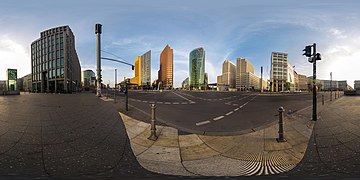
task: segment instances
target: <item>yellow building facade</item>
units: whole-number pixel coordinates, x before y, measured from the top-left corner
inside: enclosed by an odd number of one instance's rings
[[[137,57],[136,57],[134,61],[135,67],[134,66],[135,73],[135,77],[131,78],[130,81],[131,84],[135,84],[139,86],[141,85],[141,57],[139,56]]]

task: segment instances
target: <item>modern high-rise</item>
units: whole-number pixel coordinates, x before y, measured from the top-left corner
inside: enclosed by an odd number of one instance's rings
[[[40,38],[31,43],[31,57],[32,79],[32,89],[36,92],[63,92],[68,93],[80,90],[81,84],[81,70],[79,61],[75,46],[75,38],[73,33],[69,26],[61,26],[46,30],[40,33]]]
[[[81,77],[82,87],[83,90],[87,90],[94,89],[95,87],[95,83],[96,85],[95,81],[96,77],[94,72],[91,70],[84,70],[86,71],[82,71]]]
[[[205,89],[205,52],[203,48],[202,47],[195,49],[189,53],[189,83],[190,89]]]
[[[272,52],[271,57],[271,76],[270,81],[271,87],[271,91],[276,92],[285,91],[285,87],[287,86],[288,76],[288,54],[286,53],[276,52]]]
[[[140,77],[141,81],[141,85],[144,86],[150,86],[151,84],[151,50],[150,50],[142,55],[141,56],[141,64],[140,62],[141,72]]]
[[[222,65],[222,75],[218,76],[217,79],[217,85],[219,90],[229,90],[229,88],[236,88],[236,65],[230,61],[229,60],[225,60]]]
[[[130,79],[130,83],[134,85],[141,86],[141,57],[139,56],[135,58],[134,63],[135,76],[134,77]]]
[[[160,69],[158,73],[158,82],[161,82],[162,85],[160,86],[167,88],[172,88],[173,86],[173,48],[172,50],[168,44],[163,50],[160,55]]]
[[[260,85],[258,85],[254,84],[255,80],[252,80],[256,77],[254,74],[254,70],[253,66],[249,61],[244,58],[237,58],[236,73],[236,89],[239,91],[254,89]]]

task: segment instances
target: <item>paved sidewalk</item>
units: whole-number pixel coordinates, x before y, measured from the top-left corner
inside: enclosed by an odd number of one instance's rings
[[[131,150],[129,141],[123,124],[117,112],[110,104],[98,99],[94,94],[25,94],[18,96],[0,96],[0,179],[5,179],[16,178],[22,179],[27,178],[31,179],[40,178],[96,178],[119,177],[159,177],[159,175],[146,170],[139,165]]]
[[[208,136],[192,134],[181,135],[178,130],[170,127],[162,126],[157,126],[158,140],[154,141],[147,139],[150,135],[150,124],[136,120],[120,113],[126,127],[127,132],[130,139],[132,149],[139,163],[148,170],[164,174],[180,175],[185,176],[240,176],[263,175],[275,174],[288,171],[295,167],[303,157],[312,131],[313,123],[299,113],[295,115],[287,116],[285,124],[285,129],[287,142],[278,143],[276,140],[279,125],[275,124],[267,128],[258,130],[254,132],[246,134],[234,136]]]
[[[309,142],[308,148],[303,159],[296,168],[287,173],[279,175],[285,177],[313,177],[342,178],[360,178],[360,96],[345,96],[332,103],[326,105],[325,109],[319,113],[319,119],[315,124],[313,133]]]

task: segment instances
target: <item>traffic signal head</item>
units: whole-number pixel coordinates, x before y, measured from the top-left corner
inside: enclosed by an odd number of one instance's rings
[[[132,70],[134,70],[134,66],[132,66]]]
[[[321,54],[320,53],[316,53],[314,57],[314,60],[321,60]]]
[[[303,55],[305,55],[307,57],[311,57],[312,53],[311,50],[312,52],[312,46],[310,45],[308,46],[306,46],[304,50],[302,51],[304,51]]]

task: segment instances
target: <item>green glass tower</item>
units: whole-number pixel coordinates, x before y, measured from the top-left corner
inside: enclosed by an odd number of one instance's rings
[[[189,81],[190,89],[204,89],[205,87],[205,52],[203,48],[202,47],[195,49],[189,53]]]

